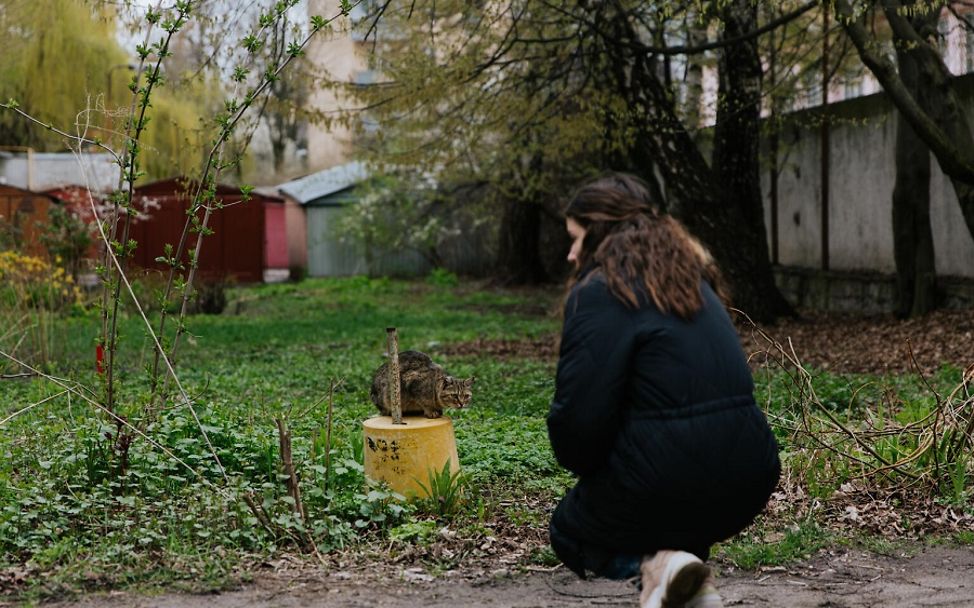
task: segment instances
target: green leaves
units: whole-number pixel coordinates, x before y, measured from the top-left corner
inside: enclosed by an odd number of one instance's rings
[[[246,36],[245,36],[242,42],[242,45],[249,53],[253,54],[260,50],[264,45],[264,41],[258,38],[256,35],[251,34]]]
[[[237,65],[234,69],[232,79],[235,82],[243,82],[251,71],[248,69]]]
[[[434,515],[448,520],[453,518],[458,512],[462,504],[463,495],[466,479],[460,470],[452,471],[452,462],[448,459],[440,470],[430,469],[428,473],[428,485],[419,481],[420,486],[427,495],[424,504]]]

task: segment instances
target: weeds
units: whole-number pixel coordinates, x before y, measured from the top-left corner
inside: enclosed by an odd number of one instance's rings
[[[739,568],[751,570],[764,566],[777,566],[794,562],[809,557],[832,542],[832,535],[812,522],[805,521],[796,524],[782,531],[775,531],[760,535],[745,534],[731,542],[719,546],[721,556]]]
[[[448,520],[453,518],[462,506],[464,487],[467,481],[461,471],[452,469],[452,462],[449,458],[440,470],[428,469],[428,485],[416,480],[427,497],[422,502],[428,509],[430,513],[440,518]]]
[[[82,313],[83,295],[72,276],[61,267],[39,258],[10,251],[0,251],[0,349],[43,368],[60,354],[60,344],[58,339],[57,318],[65,313]],[[25,373],[11,364],[9,360],[2,360],[0,364],[0,375],[5,375],[5,369],[12,373]]]
[[[775,392],[767,393],[780,407],[767,407],[774,426],[783,435],[790,458],[790,469],[799,474],[798,483],[808,488],[815,497],[828,498],[837,489],[879,491],[889,494],[908,493],[930,498],[939,497],[959,506],[968,504],[974,472],[969,452],[974,442],[974,365],[962,373],[961,382],[944,395],[916,367],[925,398],[905,398],[892,385],[871,381],[831,390],[826,398],[819,396],[823,385],[801,363],[792,349],[755,327],[768,346],[762,356],[767,363],[780,371]]]

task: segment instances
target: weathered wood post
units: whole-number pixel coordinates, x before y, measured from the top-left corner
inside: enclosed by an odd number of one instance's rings
[[[388,398],[390,402],[390,410],[393,424],[404,424],[402,417],[400,374],[397,331],[395,327],[387,327],[387,345],[389,356],[389,391]]]

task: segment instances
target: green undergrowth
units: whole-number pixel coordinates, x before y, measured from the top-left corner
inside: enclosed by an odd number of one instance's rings
[[[543,497],[562,492],[571,479],[557,467],[547,445],[544,416],[551,397],[554,362],[514,358],[499,360],[477,354],[447,355],[445,346],[476,340],[535,338],[557,331],[559,319],[544,312],[558,297],[557,290],[521,292],[484,291],[469,283],[399,281],[358,277],[233,289],[223,315],[190,317],[176,363],[181,384],[193,401],[193,408],[173,406],[154,412],[144,435],[134,440],[123,463],[119,460],[113,420],[56,382],[33,377],[0,384],[0,420],[32,405],[0,426],[0,586],[4,571],[21,571],[19,593],[61,594],[74,584],[86,588],[183,580],[215,582],[230,576],[234,565],[252,555],[270,555],[282,550],[326,552],[385,536],[445,516],[475,524],[495,518],[505,497],[521,487]],[[448,514],[433,499],[409,503],[383,487],[367,484],[363,473],[362,420],[376,413],[368,397],[373,370],[383,362],[387,327],[398,327],[400,348],[427,351],[453,375],[476,376],[474,403],[467,409],[452,412],[462,468],[463,498]],[[121,325],[118,413],[135,424],[144,413],[151,351],[139,318],[133,312]],[[93,315],[61,319],[59,347],[66,355],[44,368],[54,377],[75,380],[99,393],[101,378],[94,371],[94,341],[100,320]],[[277,417],[287,421],[306,517],[296,517],[281,463]],[[249,494],[269,521],[262,521],[242,497]],[[432,486],[434,494],[451,490],[448,484]]]
[[[325,553],[375,541],[397,545],[434,543],[441,526],[485,536],[497,525],[544,530],[550,509],[573,480],[558,467],[548,445],[544,419],[553,391],[554,361],[520,357],[498,358],[458,344],[476,341],[534,339],[558,332],[559,288],[518,291],[493,290],[468,281],[404,281],[360,277],[232,288],[223,314],[191,316],[175,363],[194,408],[171,405],[153,413],[144,437],[134,439],[125,462],[119,460],[113,420],[55,382],[35,377],[0,383],[0,421],[32,405],[0,426],[0,586],[26,597],[62,596],[70,590],[138,585],[179,584],[202,590],[240,579],[250,565],[280,552]],[[400,348],[424,350],[455,376],[476,376],[472,405],[452,413],[463,475],[429,480],[435,496],[410,503],[383,487],[367,484],[363,472],[362,420],[375,413],[368,396],[373,370],[383,362],[387,327],[398,327]],[[883,404],[855,387],[863,383],[899,394],[896,416],[920,417],[935,404],[924,384],[911,377],[855,377],[822,373],[815,376],[820,399],[839,416],[851,419]],[[744,568],[796,560],[834,541],[816,522],[791,523],[791,529],[738,539],[720,547],[723,556]],[[44,368],[52,375],[101,391],[101,377],[94,372],[94,343],[100,320],[92,313],[60,320],[58,359]],[[119,413],[134,423],[144,414],[151,350],[139,317],[130,313],[121,326]],[[757,392],[772,415],[786,421],[792,418],[795,393],[783,373],[756,374]],[[288,424],[305,517],[297,517],[281,459],[278,417]],[[843,480],[841,469],[827,470],[816,460],[821,474],[810,476],[812,497],[826,497]],[[782,428],[776,430],[785,460],[803,458],[792,433]],[[538,549],[530,559],[541,566],[552,563],[551,551]],[[946,370],[932,382],[947,386],[960,372]],[[249,495],[266,521],[245,502]]]
[[[736,567],[748,570],[754,570],[762,567],[787,565],[810,557],[822,549],[838,542],[839,538],[825,528],[809,521],[798,521],[784,530],[766,529],[760,526],[755,526],[727,542],[717,546],[714,552],[720,559]]]

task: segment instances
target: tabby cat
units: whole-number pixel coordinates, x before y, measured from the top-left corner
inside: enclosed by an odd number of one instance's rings
[[[419,351],[407,350],[399,354],[402,415],[423,413],[426,418],[440,418],[445,407],[462,408],[469,404],[472,396],[471,388],[475,378],[458,379],[446,374],[442,367],[434,363],[428,355]],[[391,402],[388,397],[389,377],[389,362],[385,362],[375,371],[370,393],[371,399],[382,415],[391,415]]]

